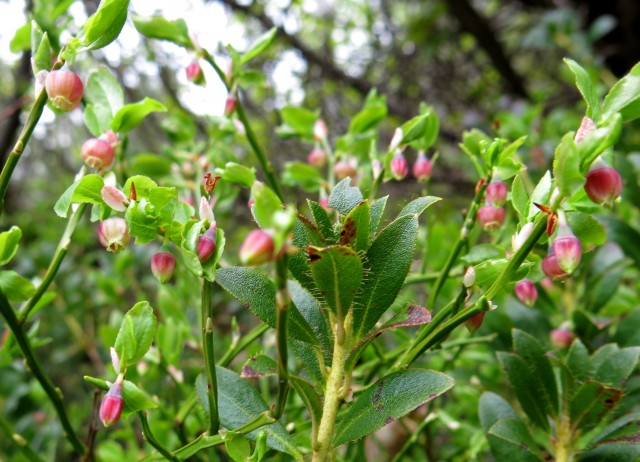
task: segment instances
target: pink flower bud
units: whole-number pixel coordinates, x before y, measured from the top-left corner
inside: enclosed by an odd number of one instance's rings
[[[538,295],[537,289],[534,283],[528,279],[524,279],[516,284],[514,290],[517,297],[522,303],[530,307],[537,301]]]
[[[569,274],[573,273],[573,272],[579,264],[582,256],[582,249],[580,241],[568,230],[568,234],[561,228],[558,233],[558,237],[553,241],[552,248],[558,264],[562,270]]]
[[[272,236],[263,230],[252,230],[246,237],[239,252],[240,261],[245,265],[253,266],[262,264],[270,260],[274,257],[274,242]]]
[[[45,86],[51,105],[57,109],[66,112],[70,111],[79,106],[83,95],[83,84],[79,77],[73,72],[66,70],[56,70],[49,73],[46,78],[45,82]]]
[[[465,325],[468,330],[472,333],[478,330],[481,326],[483,322],[484,317],[486,313],[484,310],[465,321]]]
[[[105,203],[112,209],[119,212],[125,212],[129,203],[129,201],[124,193],[115,187],[110,185],[105,185],[101,191],[101,195]]]
[[[508,186],[504,182],[500,181],[494,181],[487,187],[485,195],[488,204],[497,207],[501,207],[505,204],[508,190]]]
[[[100,418],[105,427],[109,427],[118,421],[122,413],[124,406],[124,401],[122,397],[122,388],[121,381],[116,381],[111,387],[103,399],[100,406],[99,415]]]
[[[328,197],[324,197],[319,200],[319,204],[327,211],[329,211],[334,210],[327,204],[329,203],[329,199]]]
[[[413,175],[418,181],[423,182],[427,182],[430,178],[432,170],[432,161],[428,159],[423,151],[419,151],[418,156],[413,166]]]
[[[567,279],[570,275],[561,268],[558,263],[555,254],[551,253],[546,257],[542,260],[541,267],[543,272],[547,277],[553,281],[561,281]]]
[[[622,182],[621,177],[617,170],[609,166],[600,166],[590,170],[586,177],[585,190],[588,196],[593,202],[607,206],[611,206],[615,200],[619,197],[622,189]]]
[[[354,166],[355,162],[351,161],[343,160],[339,160],[334,166],[334,171],[336,178],[340,180],[349,177],[353,178],[356,176],[357,172],[355,165]]]
[[[231,94],[229,94],[225,102],[224,115],[227,117],[231,117],[235,111],[237,107],[238,103],[237,97]]]
[[[196,252],[199,259],[201,263],[205,263],[214,253],[216,249],[216,226],[214,222],[210,227],[204,234],[199,237],[196,247]]]
[[[477,213],[477,218],[479,223],[483,228],[486,232],[492,232],[500,228],[504,222],[505,214],[505,208],[497,208],[490,205],[487,205],[480,208]]]
[[[588,133],[594,130],[598,127],[596,126],[593,120],[588,117],[583,117],[581,124],[576,133],[574,140],[576,144],[581,142]]]
[[[327,163],[327,156],[324,150],[317,148],[313,148],[309,153],[307,157],[307,162],[311,165],[315,167],[320,168],[324,167]]]
[[[201,67],[198,60],[194,60],[187,66],[186,71],[186,75],[188,80],[199,85],[201,85],[205,83],[204,75]]]
[[[319,119],[314,123],[313,132],[313,138],[317,141],[322,141],[326,139],[328,134],[328,129],[327,125],[323,119]]]
[[[123,218],[115,217],[111,217],[100,223],[98,227],[98,235],[100,243],[106,248],[106,250],[114,253],[118,253],[126,247],[130,240],[129,231],[125,221]]]
[[[118,136],[114,132],[110,130],[100,135],[99,139],[106,142],[115,150],[116,147],[119,142]]]
[[[390,168],[392,175],[395,179],[399,181],[403,179],[407,176],[409,168],[407,161],[402,152],[398,150],[394,155],[390,162]]]
[[[559,348],[568,348],[572,343],[575,337],[573,333],[569,329],[565,328],[559,328],[551,330],[550,337],[551,343],[555,346]]]
[[[176,264],[176,258],[167,250],[162,249],[152,256],[151,263],[151,269],[154,276],[161,284],[164,284],[172,278]]]
[[[108,142],[96,138],[92,138],[85,141],[82,146],[81,151],[82,158],[84,162],[88,167],[96,169],[102,169],[110,167],[114,159],[114,150]]]
[[[206,221],[210,223],[214,223],[215,221],[214,215],[209,201],[206,197],[202,196],[201,199],[199,209],[199,215],[201,220]]]

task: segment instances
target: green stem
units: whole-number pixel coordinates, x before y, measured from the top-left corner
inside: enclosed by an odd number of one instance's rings
[[[201,435],[193,441],[185,446],[175,451],[174,454],[181,460],[191,457],[201,450],[223,444],[225,439],[220,435],[209,435],[205,433]],[[267,411],[259,415],[255,418],[247,423],[233,430],[236,433],[245,434],[255,430],[263,426],[272,424],[276,421]]]
[[[26,458],[31,462],[44,462],[32,448],[29,445],[28,441],[21,435],[15,432],[11,427],[11,426],[4,418],[0,417],[0,430],[5,434],[7,438],[13,442]]]
[[[254,341],[265,333],[269,328],[269,324],[261,323],[250,331],[238,341],[234,347],[228,350],[218,362],[218,366],[227,367],[235,357]]]
[[[287,367],[288,360],[287,337],[287,324],[290,301],[290,295],[287,286],[287,257],[286,254],[276,262],[276,296],[277,316],[276,320],[277,354],[278,384],[279,383],[277,404],[273,410],[272,415],[275,419],[279,419],[283,413],[289,388],[289,377]]]
[[[20,159],[41,116],[48,98],[46,91],[43,87],[37,96],[27,118],[26,122],[15,144],[4,165],[0,174],[0,215],[4,208],[4,200],[12,174]],[[58,70],[64,63],[64,61],[58,59],[51,70]]]
[[[274,191],[283,202],[284,198],[278,181],[273,169],[273,167],[266,154],[258,142],[257,138],[245,114],[243,106],[238,98],[236,113],[244,128],[247,139],[259,162],[266,178],[267,183]],[[228,91],[231,91],[231,88],[222,69],[218,66],[213,57],[208,51],[203,50],[203,57],[214,69],[220,79]]]
[[[213,309],[212,300],[213,282],[203,279],[201,306],[202,328],[203,347],[204,351],[205,367],[208,379],[208,388],[207,392],[209,404],[209,425],[208,434],[217,434],[219,427],[218,402],[217,385],[216,367],[214,355],[213,334]]]
[[[57,273],[67,253],[71,243],[71,238],[81,219],[87,205],[86,203],[82,203],[78,207],[72,214],[69,219],[53,258],[42,281],[37,288],[33,296],[22,305],[18,320],[19,324],[23,325],[28,318],[31,311],[40,300],[49,287]]]
[[[404,282],[404,285],[409,285],[427,282],[432,282],[437,280],[440,273],[431,272],[433,273],[413,273],[408,275]],[[449,273],[449,277],[458,277],[464,275],[459,271],[454,271]]]
[[[44,390],[49,399],[53,405],[59,418],[64,431],[64,435],[78,454],[82,454],[87,450],[76,434],[68,418],[62,399],[62,393],[60,389],[55,386],[49,377],[45,372],[39,361],[35,356],[31,345],[3,291],[0,288],[0,313],[5,319],[22,352],[28,367],[34,375]]]
[[[166,459],[173,462],[179,462],[182,460],[164,447],[155,437],[152,432],[147,419],[147,411],[138,411],[137,413],[141,423],[143,434],[143,436],[148,443],[155,449]]]

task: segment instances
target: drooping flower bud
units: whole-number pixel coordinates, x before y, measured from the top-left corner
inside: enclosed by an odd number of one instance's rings
[[[47,76],[45,82],[46,91],[52,106],[61,111],[68,112],[79,106],[82,98],[84,89],[83,84],[79,77],[73,72],[66,70],[56,70],[50,72]]]
[[[617,170],[609,166],[605,165],[596,167],[591,169],[586,176],[585,191],[589,198],[595,203],[611,207],[620,194],[622,189],[622,182],[621,177]]]
[[[562,328],[554,329],[550,332],[550,339],[552,344],[557,347],[562,348],[568,348],[572,343],[575,337],[573,333],[567,328],[560,327]]]
[[[129,232],[124,218],[112,217],[101,222],[98,227],[98,235],[100,243],[104,246],[106,250],[114,253],[118,253],[126,247],[130,239]]]
[[[582,251],[581,242],[572,232],[568,225],[562,223],[559,229],[557,236],[553,242],[552,246],[553,252],[561,269],[570,274],[574,271],[581,261]]]
[[[591,118],[584,116],[574,138],[576,144],[581,142],[588,133],[592,131],[598,129],[594,122]]]
[[[122,413],[124,406],[124,401],[122,395],[122,384],[121,380],[117,380],[111,387],[102,400],[99,412],[99,416],[104,426],[109,427],[118,421]]]
[[[517,297],[522,303],[530,307],[534,305],[537,300],[538,296],[537,289],[535,285],[530,279],[525,279],[518,282],[515,286],[514,290]]]
[[[110,185],[105,185],[101,191],[101,195],[105,203],[112,209],[119,212],[125,212],[129,203],[128,199],[124,193],[115,187]]]
[[[515,233],[512,237],[512,250],[514,253],[517,252],[524,243],[529,237],[533,231],[534,225],[531,221],[522,227],[520,231]]]
[[[326,139],[328,134],[328,128],[326,122],[322,119],[317,119],[313,127],[313,138],[317,141],[322,141]]]
[[[172,253],[164,246],[158,252],[154,254],[151,260],[151,269],[154,276],[161,284],[164,284],[172,278],[176,264],[176,260]]]
[[[554,281],[561,281],[567,279],[570,275],[561,268],[558,263],[556,257],[554,253],[550,253],[549,255],[542,260],[541,265],[542,270],[545,275],[550,279]]]
[[[271,260],[274,256],[274,241],[271,235],[265,231],[257,229],[259,230],[252,230],[246,237],[239,252],[239,256],[240,260],[243,264],[252,266],[261,264]]]
[[[114,159],[114,150],[108,142],[96,138],[92,138],[85,141],[82,146],[81,151],[82,158],[84,162],[88,167],[96,169],[102,169],[110,167]]]
[[[307,157],[307,162],[311,165],[318,168],[322,168],[326,165],[328,160],[327,155],[323,149],[316,147],[310,151]]]
[[[206,197],[202,196],[200,201],[199,212],[199,216],[202,221],[207,221],[214,224],[215,220],[212,208],[209,201]]]
[[[188,80],[194,83],[202,86],[205,82],[204,74],[202,69],[198,60],[194,60],[186,67],[186,76]]]
[[[356,176],[357,172],[354,160],[339,160],[334,166],[334,171],[336,178],[340,180],[349,177],[353,178]]]
[[[400,150],[397,150],[390,162],[390,168],[393,178],[399,181],[402,180],[407,176],[409,168],[406,158]]]
[[[479,223],[483,228],[486,232],[492,232],[500,228],[504,222],[505,214],[505,208],[497,208],[490,205],[487,205],[480,208],[477,213],[477,218]]]
[[[210,227],[204,234],[199,237],[196,247],[196,253],[201,263],[205,263],[214,253],[216,249],[216,224],[212,223]]]
[[[478,330],[481,326],[483,322],[484,317],[486,313],[484,310],[465,321],[465,327],[472,333]]]
[[[505,204],[507,196],[508,188],[507,184],[502,181],[498,180],[491,183],[488,186],[485,193],[486,199],[488,204],[497,207],[501,207]]]
[[[469,266],[465,272],[464,276],[463,277],[462,283],[465,288],[471,288],[475,283],[476,279],[476,275],[475,270],[473,266]]]
[[[432,170],[432,160],[428,159],[424,151],[420,150],[418,153],[417,159],[413,165],[413,175],[418,181],[423,182],[427,182],[430,178]]]
[[[235,111],[237,107],[238,103],[237,97],[233,94],[229,94],[226,99],[225,103],[224,114],[227,117],[231,117]]]

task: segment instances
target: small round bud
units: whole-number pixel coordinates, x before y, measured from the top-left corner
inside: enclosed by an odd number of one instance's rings
[[[188,80],[194,83],[202,86],[205,82],[204,74],[202,69],[198,60],[194,60],[187,66],[186,71],[186,76]]]
[[[538,296],[537,288],[533,282],[528,279],[523,279],[525,280],[520,281],[515,285],[514,290],[517,297],[522,303],[530,307],[534,305],[537,300]]]
[[[122,388],[121,381],[116,381],[111,387],[103,399],[99,411],[99,416],[104,426],[109,427],[118,421],[122,413],[124,406],[124,401],[122,395]]]
[[[354,161],[341,160],[335,163],[334,172],[337,179],[341,180],[347,177],[354,178],[357,174],[356,166]]]
[[[558,264],[563,271],[570,274],[574,271],[581,261],[582,251],[581,243],[573,234],[561,236],[555,239],[552,246]]]
[[[170,280],[173,276],[176,264],[176,259],[168,250],[161,250],[152,256],[151,263],[151,269],[154,276],[161,284],[164,284]]]
[[[98,227],[98,235],[100,243],[104,246],[106,250],[114,253],[118,253],[126,247],[130,240],[129,231],[125,221],[123,218],[115,217],[111,217],[100,223]]]
[[[570,275],[561,268],[558,263],[555,254],[551,253],[546,257],[542,260],[541,267],[543,272],[547,277],[553,281],[561,281],[567,279]]]
[[[328,128],[326,122],[322,119],[317,119],[314,124],[313,131],[313,138],[317,141],[322,141],[326,139],[328,134]]]
[[[96,138],[92,138],[85,141],[82,146],[81,151],[82,158],[84,162],[88,167],[96,169],[102,169],[110,167],[112,165],[114,158],[114,150],[108,142]]]
[[[227,117],[231,117],[235,111],[237,107],[238,103],[237,97],[232,94],[229,94],[225,102],[224,115]]]
[[[105,185],[101,191],[101,195],[105,203],[112,209],[119,212],[125,212],[129,203],[128,199],[124,193],[115,187],[110,185]]]
[[[413,175],[418,181],[423,182],[427,182],[430,178],[432,170],[432,161],[428,159],[423,151],[419,151],[418,156],[413,166]]]
[[[480,208],[477,213],[477,218],[479,223],[483,228],[486,232],[492,232],[500,228],[504,222],[505,214],[505,208],[497,208],[490,205],[487,205]]]
[[[390,162],[390,168],[392,175],[395,179],[399,181],[404,179],[407,175],[409,169],[407,161],[405,157],[402,152],[398,150],[394,155]]]
[[[487,187],[485,195],[488,204],[497,207],[501,207],[505,204],[507,196],[508,188],[507,184],[502,181],[494,181]]]
[[[324,150],[316,147],[310,151],[307,157],[307,162],[311,165],[315,167],[320,168],[324,167],[327,163],[327,156]]]
[[[262,230],[252,230],[245,239],[241,247],[239,254],[240,261],[245,265],[254,266],[270,261],[274,256],[274,242],[272,236],[268,233]]]
[[[585,191],[589,198],[595,203],[607,206],[611,206],[619,196],[622,190],[622,182],[621,177],[617,170],[608,166],[602,166],[591,169],[586,176]]]
[[[481,326],[486,313],[484,310],[465,321],[465,327],[472,333],[478,330]]]
[[[79,77],[73,72],[66,70],[51,71],[46,77],[45,82],[46,91],[50,102],[53,107],[61,111],[68,112],[79,106],[83,95],[83,84]]]
[[[214,253],[216,249],[216,226],[214,222],[210,227],[204,234],[199,237],[196,247],[196,253],[201,263],[204,263],[209,260]]]
[[[334,210],[330,207],[329,206],[329,199],[328,197],[324,197],[319,200],[319,204],[327,211],[329,211]]]
[[[559,328],[551,330],[550,337],[551,343],[555,346],[559,348],[568,348],[572,343],[575,337],[573,333],[569,329],[565,328]]]

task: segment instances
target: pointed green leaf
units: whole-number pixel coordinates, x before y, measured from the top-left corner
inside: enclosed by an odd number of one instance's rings
[[[142,17],[134,14],[132,18],[134,25],[138,32],[148,38],[166,40],[188,49],[193,48],[193,44],[189,36],[188,28],[186,22],[181,18],[171,21],[159,16]]]
[[[529,221],[541,211],[535,206],[535,203],[547,205],[550,198],[553,185],[553,182],[550,171],[547,171],[537,184],[529,200],[529,212],[526,221]]]
[[[331,220],[327,211],[318,203],[307,198],[307,202],[317,229],[323,238],[329,243],[334,243],[335,238],[335,234]]]
[[[624,386],[628,378],[635,369],[637,365],[640,354],[640,347],[627,347],[614,352],[606,358],[606,359],[594,372],[593,379],[599,382],[621,388]]]
[[[587,381],[577,390],[570,403],[570,417],[573,427],[577,429],[589,429],[597,425],[603,421],[605,417],[617,404],[623,396],[622,390],[610,387],[594,381]]]
[[[453,378],[436,371],[420,369],[410,369],[393,373],[384,377],[364,391],[350,407],[338,423],[334,442],[336,446],[361,438],[375,431],[394,420],[402,417],[421,405],[435,398],[453,387],[454,383]]]
[[[267,186],[261,182],[255,182],[252,187],[251,196],[254,200],[252,211],[254,217],[259,226],[264,229],[274,227],[274,216],[278,211],[282,210],[281,202],[277,195]]]
[[[423,196],[412,201],[403,208],[399,214],[397,218],[400,218],[406,215],[415,215],[419,216],[429,207],[442,199],[440,197],[430,196]]]
[[[137,244],[144,244],[153,241],[158,235],[158,224],[156,211],[153,207],[145,198],[137,202],[131,201],[125,213],[125,220],[131,236],[134,237]]]
[[[270,30],[259,36],[246,52],[242,55],[241,62],[242,65],[246,64],[259,55],[265,51],[273,42],[276,36],[278,30],[277,27],[272,27]]]
[[[640,62],[631,69],[629,73],[617,82],[611,89],[604,100],[602,119],[606,119],[615,112],[621,112],[624,121],[630,121],[640,117]]]
[[[580,155],[576,145],[573,139],[573,133],[568,133],[563,138],[561,142],[556,149],[553,166],[553,173],[556,180],[556,184],[562,196],[569,197],[582,188],[585,182],[585,177],[581,172]]]
[[[104,186],[104,180],[100,175],[94,174],[89,174],[80,179],[73,192],[71,198],[71,203],[83,203],[104,204],[101,194],[101,191]]]
[[[150,114],[154,112],[166,112],[167,108],[159,102],[146,96],[142,101],[135,103],[128,104],[119,109],[112,120],[111,127],[114,132],[126,133],[134,129]]]
[[[313,331],[314,335],[321,347],[324,353],[329,357],[331,353],[331,335],[326,323],[326,319],[321,310],[318,300],[308,291],[301,286],[297,281],[289,280],[287,285],[291,298],[292,303]]]
[[[352,209],[350,213],[345,218],[339,234],[339,245],[348,245],[352,247],[357,251],[366,250],[368,243],[370,227],[370,212],[368,203],[366,200]]]
[[[593,80],[586,70],[575,61],[569,58],[564,58],[564,61],[575,76],[575,84],[582,95],[587,107],[586,115],[594,120],[598,120],[600,116],[600,107],[599,100]]]
[[[0,233],[0,266],[6,264],[11,261],[17,251],[22,236],[22,232],[20,228],[16,226],[13,226],[7,231]]]
[[[259,378],[271,376],[275,376],[277,373],[277,362],[271,358],[264,355],[258,355],[250,358],[246,361],[242,368],[241,377],[244,378]]]
[[[89,73],[83,96],[86,100],[94,106],[94,111],[99,114],[104,113],[105,120],[100,119],[100,125],[102,132],[107,131],[110,127],[111,122],[113,118],[123,106],[124,102],[124,93],[121,86],[109,70],[105,66],[100,66]]]
[[[149,349],[154,339],[156,327],[156,318],[151,307],[148,302],[144,301],[136,304],[126,313],[122,321],[120,329],[118,333],[114,347],[119,357],[122,372],[142,359]]]
[[[255,174],[255,169],[233,162],[227,162],[224,168],[216,168],[216,174],[221,176],[223,180],[238,184],[243,187],[247,187],[248,188],[252,186],[256,179]]]
[[[524,423],[518,419],[500,419],[489,429],[488,434],[491,447],[494,454],[500,458],[508,456],[510,461],[516,461],[520,460],[529,461],[543,461],[544,459],[537,446]]]
[[[385,196],[375,200],[375,202],[371,205],[370,210],[370,235],[373,235],[377,232],[378,226],[383,216],[386,205],[387,200],[389,196]]]
[[[122,416],[125,418],[139,411],[150,409],[157,408],[158,404],[153,401],[145,392],[136,386],[133,382],[124,379],[122,386],[122,394],[124,402],[124,406]],[[109,385],[106,381],[92,377],[84,376],[84,380],[101,389],[107,391],[109,390]]]
[[[492,392],[484,392],[480,398],[479,405],[479,416],[481,424],[486,433],[498,420],[505,419],[517,419],[518,417],[512,406],[502,397]]]
[[[336,209],[343,215],[347,215],[350,211],[364,200],[362,194],[358,188],[350,186],[351,179],[348,177],[342,180],[335,186],[331,192],[328,203],[329,207]]]
[[[96,12],[91,16],[87,20],[82,27],[83,33],[81,33],[82,45],[86,50],[95,50],[106,46],[116,39],[120,33],[123,27],[127,17],[127,11],[129,4],[129,0],[102,0]]]
[[[6,296],[9,301],[23,301],[28,299],[34,295],[36,289],[31,281],[25,278],[12,270],[4,270],[0,272],[0,289]]]
[[[229,431],[224,434],[225,447],[228,455],[234,462],[246,462],[251,454],[251,448],[248,440],[244,435],[231,431]]]
[[[521,223],[526,222],[528,214],[529,208],[528,196],[524,187],[524,183],[519,175],[515,176],[512,184],[511,193],[511,200],[512,204],[518,215]]]
[[[322,404],[319,395],[311,384],[305,380],[295,375],[290,375],[290,383],[302,400],[309,411],[311,416],[312,426],[312,431],[313,433],[318,426],[322,416]]]

